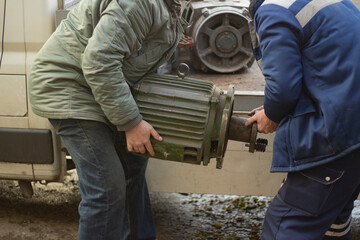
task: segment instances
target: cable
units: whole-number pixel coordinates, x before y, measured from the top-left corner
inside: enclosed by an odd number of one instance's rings
[[[3,19],[2,34],[1,50],[0,61],[0,68],[1,70],[2,58],[3,60],[4,47],[4,43],[5,29],[6,9],[6,4],[7,0],[4,0],[4,6]]]

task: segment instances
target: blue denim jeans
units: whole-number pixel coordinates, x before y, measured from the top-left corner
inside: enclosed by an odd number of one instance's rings
[[[73,160],[76,166],[76,170],[79,178],[79,187],[82,198],[79,207],[79,213],[80,217],[78,235],[78,239],[83,240],[99,240],[104,239],[108,240],[139,239],[155,239],[155,230],[146,181],[145,174],[148,158],[131,154],[126,149],[126,143],[125,134],[117,131],[115,126],[95,121],[72,119],[49,119],[49,120],[62,140]]]
[[[262,240],[321,240],[319,239],[328,240],[332,239],[351,240],[351,213],[360,190],[360,148],[339,159],[321,166],[312,168],[299,172],[288,173],[287,177],[277,195],[270,204],[265,217],[262,234]]]

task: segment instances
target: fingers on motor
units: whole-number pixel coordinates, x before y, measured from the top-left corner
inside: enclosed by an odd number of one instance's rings
[[[162,141],[162,137],[160,136],[156,130],[152,129],[151,134],[156,140],[161,141]]]
[[[146,144],[145,145],[145,146],[150,155],[153,156],[155,155],[155,153],[151,144],[150,141]]]
[[[249,126],[250,125],[256,120],[254,119],[256,118],[252,117],[250,118],[246,121],[245,126]]]

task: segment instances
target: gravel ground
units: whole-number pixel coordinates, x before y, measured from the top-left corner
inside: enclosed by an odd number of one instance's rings
[[[271,200],[271,197],[266,197],[223,195],[178,194],[154,193],[150,195],[153,203],[153,211],[156,222],[158,235],[158,239],[194,239],[198,240],[207,239],[252,239],[250,240],[260,239],[261,225],[266,208]]]
[[[262,223],[266,209],[272,198],[268,197],[227,195],[162,193],[150,193],[158,240],[255,240],[260,239]],[[78,222],[77,206],[81,199],[77,185],[78,180],[75,171],[70,171],[64,183],[51,183],[44,185],[38,182],[33,183],[34,195],[32,199],[26,199],[21,196],[20,190],[16,181],[0,181],[0,240],[69,240],[76,239]],[[353,240],[360,239],[360,201],[356,201],[356,206],[353,213]]]

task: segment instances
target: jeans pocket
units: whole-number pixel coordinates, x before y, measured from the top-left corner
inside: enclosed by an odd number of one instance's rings
[[[336,181],[338,181],[342,176],[344,172],[332,169],[325,167],[321,166],[302,171],[289,173],[285,182],[279,191],[278,195],[285,203],[291,207],[306,213],[310,215],[315,216],[319,215],[331,192]]]

